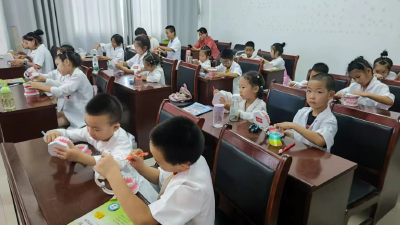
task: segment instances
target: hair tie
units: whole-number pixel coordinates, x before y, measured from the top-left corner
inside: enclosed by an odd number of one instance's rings
[[[263,87],[264,86],[260,86],[261,90]]]
[[[257,75],[257,78],[259,78],[259,75]]]

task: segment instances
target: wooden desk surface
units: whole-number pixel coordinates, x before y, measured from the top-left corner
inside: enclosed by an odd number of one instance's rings
[[[96,185],[94,181],[94,172],[92,166],[86,166],[79,163],[69,162],[50,155],[47,150],[47,145],[42,138],[32,140],[14,144],[8,143],[2,145],[0,149],[7,172],[12,192],[21,217],[26,224],[34,224],[41,225],[45,224],[58,225],[64,225],[82,216],[110,200],[111,196],[104,193],[101,188]],[[144,200],[141,195],[138,196]]]
[[[289,173],[289,175],[303,183],[302,188],[310,193],[322,187],[326,184],[339,177],[347,171],[354,170],[357,166],[357,164],[319,149],[312,148],[302,143],[287,137],[284,137],[282,141],[284,146],[283,147],[287,146],[294,142],[297,144],[285,153],[292,156],[292,164]],[[255,134],[248,132],[249,127],[252,123],[246,121],[232,122],[232,130],[242,136],[252,141],[273,152],[277,153],[282,147],[269,146],[268,138],[265,132],[259,132]],[[222,128],[214,128],[212,125],[212,112],[210,112],[199,116],[206,119],[202,130],[218,139]],[[225,114],[225,122],[228,122],[228,114]]]
[[[197,79],[201,82],[217,81],[224,80],[232,80],[235,78],[231,77],[222,77],[218,78],[216,77],[211,79],[209,78],[204,77],[200,77]]]
[[[25,71],[25,67],[9,67],[9,66],[6,60],[2,59],[0,59],[0,79],[10,79],[22,77]]]

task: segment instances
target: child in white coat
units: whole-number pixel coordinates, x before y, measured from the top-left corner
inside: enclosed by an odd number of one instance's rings
[[[116,64],[116,68],[121,70],[125,72],[125,74],[134,74],[134,71],[130,69],[132,69],[133,65],[139,65],[142,70],[143,70],[143,60],[145,56],[149,53],[150,47],[150,42],[148,37],[140,35],[136,37],[134,42],[134,46],[136,53],[136,55],[127,61],[125,62],[121,62],[118,64]]]
[[[193,61],[194,64],[202,66],[201,67],[201,71],[205,71],[206,69],[211,67],[211,60],[210,62],[211,53],[212,53],[210,48],[208,46],[204,46],[200,49],[199,54],[199,60],[195,59]]]
[[[148,71],[150,72],[146,75],[142,75],[142,80],[146,80],[147,82],[151,82],[158,83],[162,85],[165,85],[165,80],[164,71],[162,67],[162,60],[157,54],[153,53],[149,53],[145,56],[144,61],[144,70]]]
[[[373,70],[374,74],[375,77],[379,80],[384,80],[382,79],[391,80],[395,80],[395,79],[397,76],[395,72],[391,71],[391,69],[393,65],[393,61],[389,58],[388,57],[388,53],[385,49],[381,54],[381,57],[376,59],[374,62]]]
[[[32,88],[51,93],[58,98],[57,107],[58,112],[57,114],[59,127],[70,126],[69,128],[80,128],[86,125],[84,118],[85,111],[84,109],[86,105],[93,96],[93,88],[86,76],[78,67],[81,65],[81,59],[78,53],[70,51],[64,51],[59,54],[56,59],[57,68],[62,76],[71,75],[69,79],[60,86],[49,86],[36,82],[28,82],[28,85]]]
[[[276,126],[285,130],[285,134],[288,136],[304,143],[329,152],[334,143],[334,138],[337,132],[337,122],[336,118],[331,111],[328,103],[333,97],[335,93],[334,89],[335,87],[335,79],[330,75],[321,73],[309,79],[306,96],[309,107],[305,107],[299,110],[295,116],[292,122],[285,122],[276,124]]]
[[[239,117],[244,120],[253,121],[253,116],[255,112],[266,111],[266,104],[263,100],[263,90],[264,80],[261,74],[255,71],[251,71],[246,73],[240,78],[239,83],[239,90],[240,94],[239,103]],[[232,102],[232,93],[224,91],[220,91],[221,94],[225,96],[220,98],[220,103],[224,105],[225,109],[230,110]],[[219,91],[215,90],[214,94],[218,93]]]
[[[284,79],[283,83],[286,87],[291,81],[291,80],[287,73],[285,66],[285,62],[283,58],[280,56],[283,54],[284,48],[286,44],[284,41],[281,45],[281,43],[275,43],[271,46],[271,50],[270,54],[271,54],[272,61],[269,61],[265,59],[262,60],[266,63],[265,64],[271,65],[274,67],[275,67],[280,70],[285,70],[284,75]]]
[[[329,68],[326,64],[321,62],[322,63],[316,63],[312,68],[310,72],[310,79],[314,76],[320,73],[323,73],[328,74],[329,72]],[[300,82],[292,81],[290,82],[288,86],[296,88],[302,88],[305,86],[307,86],[308,82],[307,80],[304,80]]]
[[[125,53],[123,47],[123,37],[118,34],[114,34],[111,39],[111,43],[105,44],[106,43],[101,43],[97,44],[94,48],[96,50],[100,48],[101,51],[106,52],[106,56],[98,56],[99,59],[111,60],[115,59],[121,62],[123,62]]]

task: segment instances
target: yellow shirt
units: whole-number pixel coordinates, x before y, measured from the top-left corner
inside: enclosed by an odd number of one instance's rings
[[[225,73],[229,73],[230,69],[227,68],[225,72]]]

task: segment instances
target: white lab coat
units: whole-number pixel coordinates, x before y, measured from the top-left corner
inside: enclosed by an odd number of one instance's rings
[[[33,61],[34,64],[41,66],[41,69],[40,69],[36,72],[44,74],[51,72],[53,69],[54,71],[54,62],[51,54],[44,44],[41,44],[37,49],[33,50],[34,51],[29,50],[27,55],[31,57]]]
[[[59,86],[55,86],[51,87],[51,92],[54,96],[58,97],[57,108],[59,112],[62,111],[70,123],[69,129],[80,128],[86,125],[84,118],[85,112],[85,108],[87,104],[93,97],[94,92],[92,86],[88,80],[86,75],[78,68],[76,68],[70,78]]]
[[[201,69],[201,70],[205,71],[203,70],[207,70],[206,69],[211,67],[211,62],[208,58],[205,62],[201,62],[199,59],[198,62],[200,63]]]
[[[242,71],[240,65],[234,61],[233,61],[229,70],[229,73],[235,73],[239,76],[238,77],[234,78],[233,83],[233,94],[239,94],[239,82],[240,78],[242,75]],[[226,73],[227,68],[221,63],[221,64],[216,67],[217,71],[217,72],[221,72]]]
[[[388,75],[385,79],[388,80],[394,80],[396,78],[397,74],[395,73],[396,72],[390,71]]]
[[[158,83],[162,85],[165,85],[165,80],[164,71],[163,69],[159,64],[153,71],[148,73],[147,78],[147,82],[153,82]]]
[[[285,66],[285,62],[281,56],[277,57],[279,58],[274,59],[267,64],[270,65],[274,65],[272,66],[277,67],[277,69],[286,69]]]
[[[240,118],[248,121],[253,122],[254,114],[255,112],[266,111],[266,104],[262,99],[256,98],[254,102],[246,109],[245,110],[246,100],[243,100],[239,95],[239,110]],[[232,97],[233,97],[232,93],[224,91],[220,91],[220,93],[224,95],[227,100],[232,101]]]
[[[290,131],[294,133],[294,139],[296,140],[328,152],[330,152],[331,148],[334,143],[334,138],[336,134],[338,129],[336,117],[333,114],[328,105],[327,108],[316,117],[314,121],[308,129],[315,132],[321,134],[325,141],[327,149],[318,146],[310,142],[297,132],[293,130]],[[310,107],[304,107],[297,112],[293,120],[293,122],[301,126],[306,128],[308,117],[313,108]]]
[[[168,225],[210,225],[214,224],[215,216],[215,205],[214,194],[210,171],[206,161],[202,155],[197,162],[190,166],[189,170],[185,172],[180,172],[173,177],[167,186],[164,193],[159,200],[156,201],[149,205],[149,207],[154,219],[161,224]],[[167,172],[159,168],[160,172],[159,179],[159,186],[161,187],[165,179],[173,173]]]
[[[133,57],[127,61],[126,62],[129,67],[132,68],[132,66],[136,64],[139,65],[141,66],[139,67],[143,67],[144,65],[143,66],[143,61],[144,57],[148,54],[148,51],[146,51],[146,52],[141,55],[143,56],[141,56],[138,54],[137,54]]]
[[[152,51],[156,48],[158,48],[159,44],[159,42],[156,38],[152,37],[151,36],[150,43],[150,52],[154,52]]]
[[[239,57],[248,59],[261,60],[261,59],[257,54],[253,54],[249,59],[247,56],[248,55],[244,53],[239,56]]]
[[[299,85],[307,85],[308,83],[308,81],[306,80],[304,80],[299,82],[293,81],[291,81],[295,83],[296,84],[292,87],[296,88],[300,88],[301,86]]]
[[[394,101],[395,97],[392,93],[390,93],[389,87],[385,84],[382,83],[374,76],[367,88],[366,88],[365,92],[388,97]],[[358,104],[376,107],[382,109],[387,110],[392,106],[379,103],[369,98],[360,96],[358,102]],[[349,85],[349,87],[345,88],[338,92],[338,94],[342,94],[344,95],[348,93],[351,93],[355,91],[362,91],[362,89],[361,85],[355,82]]]
[[[174,40],[170,40],[168,44],[168,47],[173,49],[173,51],[167,51],[167,58],[173,60],[181,60],[181,43],[177,36]]]
[[[111,43],[106,44],[102,43],[100,43],[100,49],[102,52],[106,52],[106,56],[113,59],[117,59],[118,61],[123,62],[124,60],[124,50],[122,46],[118,46],[117,48],[114,48]]]
[[[46,77],[46,80],[45,85],[49,86],[53,86],[58,87],[62,85],[62,83],[66,82],[71,76],[70,75],[62,76],[57,69],[52,71],[47,74],[42,74],[42,76]]]
[[[97,150],[101,153],[107,151],[116,158],[121,158],[125,159],[130,153],[132,149],[132,144],[129,137],[128,133],[124,129],[120,128],[114,132],[113,136],[106,142],[93,139],[90,135],[86,127],[83,128],[70,130],[61,129],[57,129],[62,135],[70,139],[73,143],[80,142],[85,142],[93,146]],[[126,165],[122,169],[123,172],[127,173],[135,179],[139,187],[139,191],[151,202],[153,202],[158,198],[158,193],[154,189],[148,180],[147,180],[142,176],[132,167],[125,161]],[[93,156],[97,163],[100,159],[102,155]]]

